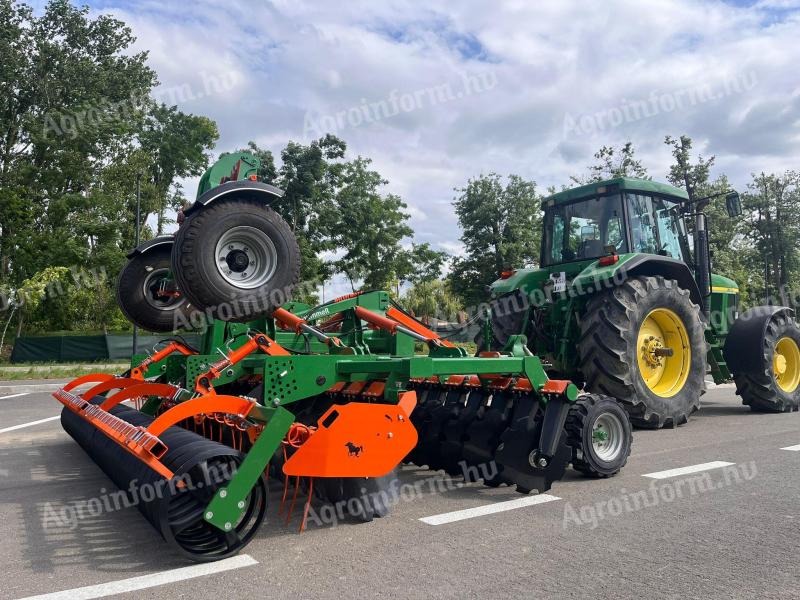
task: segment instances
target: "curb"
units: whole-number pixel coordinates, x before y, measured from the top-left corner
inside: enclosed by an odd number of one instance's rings
[[[32,384],[8,385],[0,386],[0,396],[10,395],[22,393],[47,392],[55,391],[61,388],[66,382],[55,382],[57,383],[39,384]]]

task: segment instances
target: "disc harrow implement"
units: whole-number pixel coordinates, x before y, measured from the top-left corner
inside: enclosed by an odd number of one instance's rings
[[[269,501],[279,504],[273,513],[288,524],[300,513],[299,529],[305,529],[313,503],[330,504],[336,517],[366,521],[389,514],[402,464],[411,463],[491,486],[506,484],[523,493],[544,492],[561,478],[570,461],[588,475],[607,476],[622,469],[630,451],[630,425],[624,411],[602,420],[619,434],[613,445],[600,441],[592,431],[616,401],[586,403],[573,383],[548,379],[540,359],[527,351],[522,337],[507,350],[474,356],[437,335],[391,301],[388,293],[379,291],[350,294],[315,307],[290,302],[278,307],[272,295],[264,305],[253,299],[299,277],[293,262],[296,243],[278,216],[255,199],[279,197],[277,189],[237,178],[244,167],[240,163],[188,211],[177,238],[148,243],[160,248],[173,243],[171,272],[180,274],[176,291],[191,300],[192,310],[203,311],[215,294],[220,303],[203,314],[223,317],[229,310],[221,302],[232,299],[248,310],[261,306],[251,318],[209,319],[198,349],[177,338],[169,339],[151,353],[134,356],[129,371],[118,375],[94,374],[74,380],[53,395],[62,405],[62,427],[121,490],[174,550],[193,561],[217,560],[240,551],[254,536],[268,514]],[[146,244],[131,254],[146,273]],[[127,298],[129,313],[144,314],[133,298]],[[281,493],[268,494],[267,480],[277,481]],[[241,280],[251,287],[231,293]],[[419,344],[427,346],[427,355],[415,353]],[[209,289],[191,289],[202,279]],[[213,270],[221,269],[219,286]],[[239,200],[244,185],[249,193]]]

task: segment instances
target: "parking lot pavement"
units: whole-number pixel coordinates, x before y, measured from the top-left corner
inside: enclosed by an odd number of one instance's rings
[[[529,500],[511,489],[464,485],[441,474],[408,466],[401,468],[396,503],[389,516],[364,524],[347,521],[331,526],[312,519],[306,532],[297,533],[298,517],[287,527],[276,514],[281,492],[275,484],[271,492],[270,520],[235,562],[195,568],[175,556],[134,508],[93,513],[86,502],[115,488],[55,421],[41,421],[58,415],[58,404],[46,393],[0,399],[0,533],[3,574],[0,598],[20,598],[98,585],[80,593],[69,591],[63,598],[92,597],[124,592],[136,598],[187,598],[255,596],[317,598],[384,597],[564,597],[747,598],[797,598],[800,593],[800,573],[795,564],[800,541],[800,450],[800,414],[756,415],[740,405],[730,386],[720,386],[705,395],[703,409],[684,427],[658,431],[635,431],[633,454],[624,472],[610,479],[588,480],[571,471],[543,500]]]

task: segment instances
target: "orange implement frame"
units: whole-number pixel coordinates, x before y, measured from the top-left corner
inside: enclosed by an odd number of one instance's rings
[[[219,361],[211,365],[207,371],[199,375],[195,381],[195,391],[202,394],[210,394],[215,393],[211,382],[221,376],[226,369],[242,360],[255,351],[260,350],[270,356],[290,356],[289,352],[279,344],[264,334],[257,334],[240,347],[232,351]]]
[[[416,404],[416,392],[403,392],[397,405],[352,402],[345,405],[334,405],[318,420],[316,430],[288,460],[283,467],[284,474],[291,476],[324,477],[379,477],[385,475],[401,462],[417,443],[418,434],[408,418]]]
[[[401,311],[391,306],[386,312],[386,315],[409,329],[428,338],[433,341],[439,341],[443,347],[455,347],[453,343],[441,338],[438,334],[427,328],[415,319],[405,314]]]
[[[177,341],[171,341],[168,345],[148,357],[137,366],[131,369],[130,373],[130,377],[135,379],[144,380],[144,375],[147,369],[153,364],[159,362],[175,352],[180,352],[183,356],[188,356],[198,354],[194,350],[182,343]]]

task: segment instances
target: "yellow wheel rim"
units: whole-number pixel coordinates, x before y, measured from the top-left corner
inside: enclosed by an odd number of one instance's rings
[[[797,344],[792,338],[784,337],[777,342],[773,356],[773,371],[777,384],[783,391],[791,393],[795,391],[800,384],[800,349]]]
[[[639,372],[645,384],[657,396],[667,398],[676,395],[683,387],[687,381],[691,365],[691,347],[686,327],[678,315],[667,308],[657,308],[648,314],[640,327],[637,340],[637,355]]]

